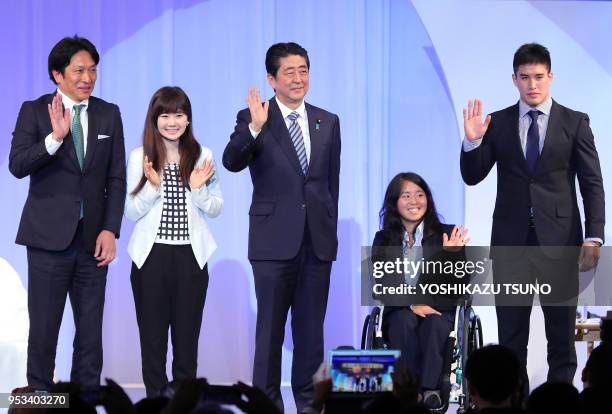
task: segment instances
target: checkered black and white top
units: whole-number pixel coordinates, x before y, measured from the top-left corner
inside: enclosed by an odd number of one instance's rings
[[[162,184],[164,193],[162,216],[156,238],[156,242],[166,244],[189,244],[188,215],[186,205],[185,188],[182,184],[179,172],[179,166],[173,162],[164,167]]]

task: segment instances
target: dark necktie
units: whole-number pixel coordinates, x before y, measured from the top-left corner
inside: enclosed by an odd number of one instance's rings
[[[308,163],[306,153],[305,146],[301,129],[297,121],[299,114],[295,111],[290,113],[287,117],[290,120],[289,133],[297,154],[304,175],[306,175],[308,170]]]
[[[532,110],[528,112],[528,113],[531,118],[531,123],[528,130],[525,154],[526,159],[528,167],[530,174],[534,173],[540,153],[539,148],[539,129],[537,121],[539,116],[541,112],[537,110]]]
[[[71,132],[74,145],[79,165],[81,170],[83,170],[84,160],[84,134],[80,118],[80,114],[85,105],[81,104],[73,106],[74,112],[72,119],[71,126]],[[80,209],[80,219],[84,218],[84,209],[83,202],[81,202]]]
[[[71,132],[79,165],[82,171],[84,160],[84,135],[80,117],[81,110],[86,106],[82,104],[73,106],[74,112],[71,125]]]

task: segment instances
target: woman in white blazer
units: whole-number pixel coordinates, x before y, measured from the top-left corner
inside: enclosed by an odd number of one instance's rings
[[[212,153],[208,148],[199,145],[193,134],[191,125],[192,113],[190,101],[184,91],[177,87],[162,87],[153,96],[149,105],[143,135],[143,146],[132,151],[128,163],[128,193],[125,210],[126,217],[137,222],[127,249],[132,261],[131,279],[140,337],[143,378],[148,398],[158,396],[167,383],[166,362],[168,332],[170,328],[173,351],[172,374],[174,382],[196,377],[198,341],[208,281],[207,261],[217,247],[204,217],[216,217],[221,212],[223,201],[218,176],[215,171]]]

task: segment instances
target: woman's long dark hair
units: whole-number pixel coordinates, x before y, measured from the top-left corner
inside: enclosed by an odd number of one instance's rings
[[[417,174],[412,172],[403,172],[396,175],[391,181],[387,187],[383,204],[379,214],[380,223],[381,229],[390,231],[402,238],[404,230],[397,207],[397,203],[401,193],[404,182],[407,181],[414,183],[422,189],[426,196],[427,202],[427,209],[423,218],[424,226],[424,234],[427,235],[442,231],[442,228],[430,188],[423,178]]]
[[[190,100],[184,91],[179,87],[165,86],[156,91],[152,97],[149,105],[143,132],[143,159],[146,155],[156,171],[161,175],[164,166],[166,162],[166,151],[162,136],[157,127],[157,120],[160,115],[166,113],[184,113],[189,121],[184,132],[179,141],[179,151],[180,157],[179,170],[182,183],[184,187],[189,187],[189,178],[201,153],[201,148],[194,136],[192,130],[192,112]],[[148,179],[143,174],[139,183],[131,193],[132,196],[138,193],[143,187]]]

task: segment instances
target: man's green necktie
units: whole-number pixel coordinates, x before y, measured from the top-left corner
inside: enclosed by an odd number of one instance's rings
[[[76,154],[81,170],[83,169],[84,161],[84,135],[80,117],[81,110],[86,106],[81,104],[73,106],[74,112],[72,119],[71,127],[71,131],[75,148]]]
[[[81,104],[79,105],[74,105],[74,114],[72,118],[71,129],[72,136],[79,165],[81,170],[83,170],[84,160],[84,135],[80,117],[81,110],[86,106]],[[82,219],[84,215],[84,209],[83,202],[81,202],[80,209],[80,219]]]

